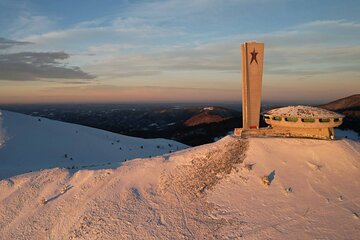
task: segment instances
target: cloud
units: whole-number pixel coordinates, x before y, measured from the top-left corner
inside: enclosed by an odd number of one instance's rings
[[[19,52],[21,53],[3,54],[0,55],[0,80],[21,81],[59,79],[63,80],[70,79],[92,79],[96,77],[83,71],[79,67],[70,67],[63,64],[59,61],[69,58],[69,54],[62,52]]]
[[[90,46],[88,49],[90,53],[112,53],[121,51],[129,49],[133,49],[138,47],[140,47],[135,45],[129,44],[98,44],[100,45]]]
[[[12,48],[10,47],[16,46],[30,44],[30,42],[18,41],[16,41],[0,37],[0,50],[3,49]]]
[[[347,21],[344,19],[339,19],[335,20],[319,20],[306,23],[298,25],[296,28],[301,29],[317,28],[332,27],[341,27],[353,29],[360,29],[360,23],[353,22],[349,21]]]
[[[115,77],[131,77],[142,76],[146,73],[159,74],[166,71],[202,71],[232,73],[240,71],[240,53],[239,46],[241,42],[253,39],[265,42],[265,74],[286,74],[299,76],[351,72],[359,72],[360,66],[360,51],[359,42],[360,36],[359,23],[340,20],[331,21],[315,21],[296,26],[280,31],[257,34],[243,34],[230,36],[193,43],[160,48],[150,53],[138,52],[116,56],[111,55],[99,63],[94,64],[90,67],[100,75]]]
[[[42,51],[60,51],[64,49],[79,54],[70,60],[76,60],[75,66],[80,62],[84,69],[89,69],[102,78],[121,79],[160,75],[165,72],[184,71],[200,71],[230,73],[240,72],[240,61],[239,46],[241,42],[254,39],[265,42],[266,46],[265,57],[265,74],[287,74],[291,76],[300,75],[316,75],[334,72],[358,72],[360,55],[359,51],[360,23],[339,19],[319,20],[296,25],[279,31],[245,34],[232,34],[224,32],[223,37],[219,37],[223,29],[215,29],[215,34],[205,32],[206,30],[193,31],[192,26],[202,22],[221,20],[229,9],[238,9],[243,12],[244,6],[255,5],[252,1],[245,0],[241,1],[235,0],[226,1],[208,0],[185,1],[177,0],[151,1],[139,4],[131,4],[115,18],[105,17],[86,21],[78,23],[69,28],[28,35],[21,40],[34,42],[34,49]],[[23,22],[29,22],[34,17],[25,15]],[[266,0],[257,0],[257,2],[273,4]],[[240,18],[231,21],[240,23]]]
[[[50,30],[51,29],[55,26],[55,21],[46,16],[36,15],[34,15],[26,11],[22,11],[16,18],[13,22],[9,27],[11,36],[15,38],[18,38],[26,36],[30,34],[40,34]]]
[[[182,20],[191,20],[195,16],[205,17],[203,13],[212,13],[212,15],[206,14],[209,19],[213,17],[222,9],[230,8],[236,6],[243,6],[249,3],[256,3],[260,1],[264,2],[268,0],[229,0],[225,1],[213,0],[194,0],[190,1],[176,0],[169,0],[165,1],[150,1],[142,3],[143,4],[134,5],[134,7],[127,10],[128,15],[136,16],[140,16],[150,20],[169,20],[173,19]]]
[[[239,44],[238,40],[230,40],[233,42],[228,45],[229,41],[223,42],[201,43],[194,46],[181,45],[161,48],[156,51],[148,53],[138,53],[122,54],[119,56],[108,55],[108,58],[104,57],[99,63],[95,63],[87,66],[99,75],[114,78],[123,78],[158,75],[167,71],[207,71],[230,72],[239,72],[240,61],[239,52]]]
[[[0,54],[0,80],[17,81],[28,81],[41,80],[45,81],[57,79],[65,80],[72,79],[77,79],[71,83],[83,83],[83,81],[79,81],[79,79],[85,80],[94,79],[95,76],[83,71],[78,67],[72,66],[68,66],[60,61],[70,58],[69,54],[62,52],[16,52],[18,53]],[[10,48],[14,46],[30,44],[30,42],[18,41],[2,38],[0,38],[0,50]]]
[[[126,17],[119,17],[109,21],[96,20],[79,23],[72,27],[65,29],[53,31],[49,31],[41,34],[31,34],[23,38],[24,41],[29,41],[41,46],[52,46],[56,45],[65,46],[75,46],[79,47],[93,43],[97,43],[100,45],[109,44],[121,44],[125,45],[138,43],[149,42],[153,39],[157,39],[164,38],[182,36],[184,33],[181,29],[173,27],[163,27],[142,18]],[[81,42],[81,44],[76,44],[76,42]]]

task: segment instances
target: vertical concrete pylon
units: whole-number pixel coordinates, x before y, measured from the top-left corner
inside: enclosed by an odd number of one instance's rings
[[[250,42],[246,42],[241,44],[242,61],[242,103],[243,125],[243,129],[255,129],[259,128],[260,112],[261,99],[262,87],[263,63],[264,57],[264,43]]]

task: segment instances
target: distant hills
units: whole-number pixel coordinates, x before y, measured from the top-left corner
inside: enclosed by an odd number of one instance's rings
[[[145,138],[163,138],[175,140],[189,145],[194,146],[212,142],[226,135],[236,127],[241,127],[242,121],[242,117],[241,112],[222,107],[211,106],[160,106],[130,105],[126,106],[119,104],[90,105],[77,105],[46,105],[20,106],[3,107],[10,111],[19,112],[38,117],[42,117],[96,128],[124,135]]]
[[[358,109],[356,110],[360,111],[360,94],[356,94],[347,97],[336,100],[326,104],[320,105],[320,107],[333,111],[340,111],[344,112],[350,109]]]
[[[191,146],[195,146],[210,143],[225,136],[236,127],[242,126],[242,116],[240,112],[221,107],[213,106],[209,107],[183,108],[176,109],[168,108],[157,111],[148,111],[146,115],[149,117],[148,122],[144,123],[143,128],[134,128],[123,133],[124,134],[133,136],[149,138],[155,136],[175,140]]]
[[[15,106],[3,108],[12,111],[19,112],[38,117],[43,117],[55,120],[83,125],[108,131],[124,135],[145,138],[162,138],[171,139],[191,146],[195,146],[213,142],[229,134],[235,128],[242,127],[242,113],[232,109],[213,105],[179,106],[174,105],[160,106],[110,104],[79,105],[46,105],[42,106],[38,105]],[[343,123],[339,128],[343,130],[352,130],[360,134],[360,94],[350,96],[318,106],[326,109],[337,112],[346,116]],[[265,122],[260,117],[260,127],[266,127]]]
[[[218,107],[206,107],[199,111],[199,113],[186,120],[184,124],[187,126],[194,126],[202,124],[206,124],[215,123],[221,122],[230,118],[234,116],[233,115],[229,109]]]
[[[319,107],[323,108],[343,114],[345,117],[343,124],[338,127],[341,129],[349,129],[354,131],[360,134],[360,94],[356,94],[347,97],[336,100],[326,104],[320,105]]]

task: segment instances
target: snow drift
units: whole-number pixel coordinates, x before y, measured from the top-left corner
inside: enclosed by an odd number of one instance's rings
[[[360,143],[349,140],[326,141],[303,139],[260,138],[243,140],[228,136],[218,142],[152,158],[138,159],[126,162],[116,169],[88,170],[81,170],[71,175],[67,169],[51,169],[23,175],[0,181],[0,239],[240,239],[355,239],[360,233]],[[62,191],[63,186],[72,186],[68,191]],[[262,180],[265,176],[270,185],[265,185]]]
[[[160,139],[144,139],[126,136],[88,127],[51,120],[44,118],[34,117],[7,111],[2,111],[0,118],[0,125],[2,120],[2,127],[0,127],[0,144],[2,141],[2,146],[0,150],[0,179],[32,171],[57,167],[67,168],[73,170],[84,169],[107,168],[116,168],[122,161],[140,157],[146,157],[159,155],[188,147],[185,145],[172,140]],[[4,137],[6,132],[6,143]]]

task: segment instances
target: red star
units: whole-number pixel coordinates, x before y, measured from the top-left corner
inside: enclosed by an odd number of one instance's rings
[[[250,63],[251,65],[254,60],[258,65],[258,63],[256,57],[258,53],[257,51],[256,53],[254,48],[253,51],[251,53],[251,59]]]

